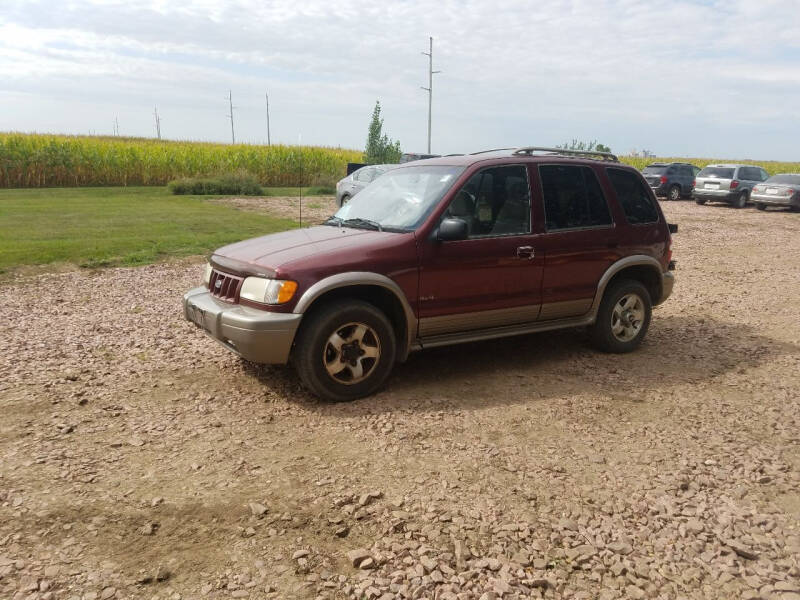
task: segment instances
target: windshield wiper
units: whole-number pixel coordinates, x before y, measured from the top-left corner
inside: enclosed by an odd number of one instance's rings
[[[337,226],[341,228],[343,220],[341,218],[334,215],[330,217],[322,224],[326,225],[330,225]]]
[[[383,229],[380,223],[376,221],[368,219],[360,218],[351,218],[341,221],[341,224],[348,226],[348,225],[357,227],[366,225],[376,229],[382,233]]]

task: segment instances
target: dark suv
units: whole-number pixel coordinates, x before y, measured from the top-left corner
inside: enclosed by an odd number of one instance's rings
[[[328,400],[349,400],[373,393],[385,381],[396,362],[404,360],[413,350],[570,327],[588,327],[593,344],[607,352],[631,352],[642,342],[650,322],[652,307],[668,299],[674,283],[670,228],[642,174],[608,154],[526,147],[514,150],[425,160],[399,166],[383,175],[341,208],[323,225],[264,236],[223,247],[212,254],[201,286],[188,292],[183,299],[185,317],[241,357],[257,363],[293,363],[307,389]]]
[[[657,196],[664,197],[670,200],[677,200],[682,197],[686,198],[691,197],[694,180],[700,168],[688,163],[659,163],[651,163],[641,171],[646,180]]]

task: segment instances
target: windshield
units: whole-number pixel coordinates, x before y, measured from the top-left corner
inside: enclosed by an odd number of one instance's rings
[[[711,167],[707,167],[702,169],[697,176],[700,177],[712,177],[726,179],[733,179],[734,170],[733,168]]]
[[[651,165],[644,168],[643,174],[648,175],[659,175],[666,171],[668,167],[665,165]]]
[[[800,174],[778,174],[780,175],[775,175],[767,179],[765,183],[777,184],[796,185],[800,185]]]
[[[343,225],[366,228],[379,228],[389,230],[410,231],[419,226],[430,213],[453,184],[465,167],[451,166],[418,166],[393,169],[377,178],[349,201],[326,223],[332,225]]]

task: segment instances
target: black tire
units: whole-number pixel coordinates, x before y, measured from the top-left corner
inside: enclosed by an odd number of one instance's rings
[[[702,205],[706,204],[706,199],[704,198],[699,197],[695,197],[695,201],[698,205]]]
[[[602,299],[595,322],[590,329],[590,334],[593,345],[601,351],[613,353],[626,353],[635,350],[642,342],[649,327],[652,311],[652,302],[647,288],[640,282],[635,280],[624,279],[613,282],[606,290]],[[629,322],[620,321],[615,314],[615,309],[619,303],[624,317],[628,299],[625,305],[621,304],[624,298],[638,297],[642,314],[639,319],[631,320],[631,314],[627,315]],[[628,340],[626,335],[619,336],[615,331],[615,323],[621,326],[628,335],[635,329],[635,335]],[[634,309],[637,305],[633,305],[628,311]]]
[[[736,199],[733,204],[734,207],[738,209],[745,208],[748,200],[748,193],[744,190]]]
[[[767,209],[766,205],[762,203],[756,203],[755,207],[756,205],[757,210],[764,211]]]
[[[396,354],[396,341],[393,327],[383,312],[371,304],[358,300],[340,300],[329,304],[312,313],[303,321],[293,353],[293,363],[302,382],[308,390],[323,399],[333,401],[351,401],[374,393],[384,382],[393,368]],[[365,356],[346,362],[344,351],[336,349],[330,340],[337,332],[346,343],[340,347],[350,346],[349,350],[363,355],[362,348],[377,349],[376,359]],[[347,331],[354,331],[358,324],[368,329],[360,341],[352,337],[345,337]],[[348,364],[362,371],[363,379],[348,383],[347,379],[356,379],[356,373]],[[326,365],[335,367],[342,364],[342,371],[333,376]]]
[[[678,201],[681,197],[681,190],[680,186],[676,185],[672,185],[669,189],[667,195],[667,199],[673,201]]]
[[[339,204],[339,206],[340,208],[346,204],[350,199],[350,196],[346,194],[344,195],[343,195]]]

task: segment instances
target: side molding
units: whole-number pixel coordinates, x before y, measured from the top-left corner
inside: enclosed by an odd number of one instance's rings
[[[663,277],[660,263],[653,257],[646,255],[633,255],[624,258],[616,262],[609,267],[600,279],[590,313],[593,321],[595,319],[606,288],[610,280],[618,273],[626,268],[636,266],[648,266],[653,268],[659,278]],[[657,300],[653,299],[655,305]]]
[[[406,321],[407,337],[405,341],[405,347],[400,349],[399,357],[404,361],[417,335],[418,321],[403,291],[396,282],[384,275],[371,272],[346,272],[327,277],[312,285],[301,297],[293,311],[298,314],[302,314],[322,295],[332,290],[349,286],[364,285],[380,286],[392,292],[399,301],[404,311]]]

